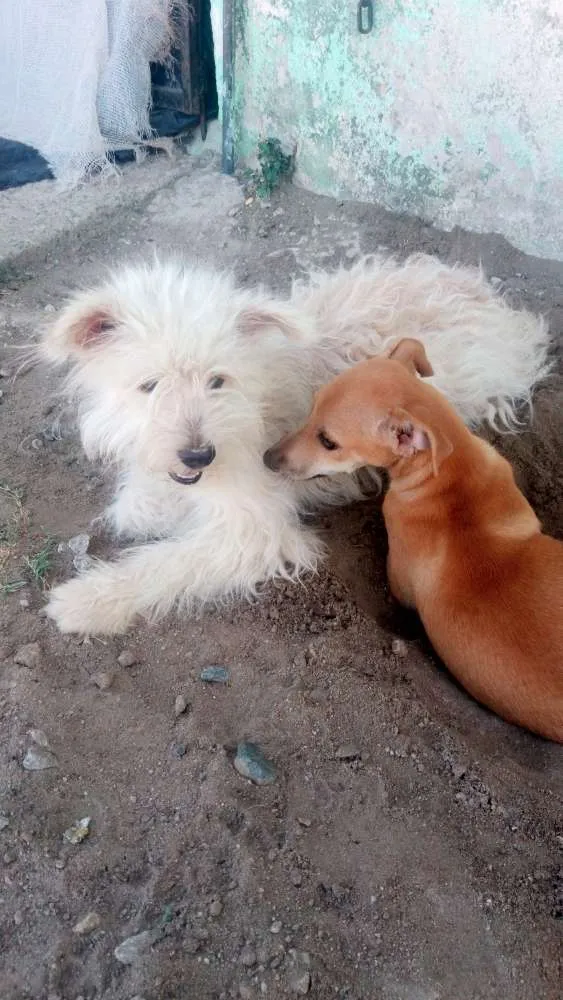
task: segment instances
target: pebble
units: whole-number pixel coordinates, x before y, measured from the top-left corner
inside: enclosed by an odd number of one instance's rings
[[[114,950],[115,958],[121,963],[125,965],[132,965],[142,959],[143,955],[152,945],[156,940],[158,935],[154,930],[142,932],[125,939]]]
[[[295,887],[298,887],[302,885],[302,875],[297,869],[293,869],[290,873],[290,880]]]
[[[276,935],[280,933],[282,929],[282,922],[279,920],[274,920],[270,927],[270,933]]]
[[[352,744],[346,744],[339,747],[336,752],[336,759],[343,761],[352,761],[361,758],[361,754],[357,747]]]
[[[8,851],[3,855],[2,860],[5,865],[10,865],[17,861],[18,856],[15,851]]]
[[[239,994],[240,1000],[254,1000],[256,995],[252,987],[247,984],[240,984],[239,989]]]
[[[118,664],[125,668],[131,667],[138,663],[138,657],[134,654],[132,650],[128,649],[124,649],[119,655],[117,659]]]
[[[240,955],[240,962],[245,968],[250,968],[257,964],[257,955],[255,950],[250,946],[245,946],[242,951]]]
[[[22,765],[25,770],[32,771],[38,771],[46,769],[53,768],[58,766],[58,762],[55,754],[51,751],[41,747],[32,747],[27,750],[22,762]]]
[[[184,695],[179,694],[175,699],[174,706],[174,713],[176,717],[178,717],[186,712],[188,706],[188,702]]]
[[[2,815],[0,815],[0,831],[4,830],[5,829],[9,826],[9,820],[6,816]]]
[[[39,665],[41,657],[41,649],[39,643],[33,642],[20,647],[14,655],[14,662],[18,665],[24,666],[33,669]]]
[[[229,672],[226,668],[219,666],[210,666],[203,669],[200,674],[200,679],[207,683],[224,684],[228,682],[229,678]]]
[[[0,378],[11,378],[12,376],[12,370],[7,367],[3,366],[1,367],[0,368]]]
[[[399,638],[395,638],[392,642],[391,649],[393,654],[397,656],[402,658],[408,656],[408,649],[407,645],[403,640]]]
[[[251,742],[243,742],[238,743],[237,752],[234,761],[234,766],[238,773],[259,785],[264,785],[274,783],[276,776],[274,765],[265,758],[259,746]]]
[[[311,989],[310,956],[308,952],[301,952],[291,949],[289,952],[287,983],[288,989],[293,993],[299,995],[307,995]]]
[[[70,538],[67,544],[71,552],[76,556],[83,556],[87,553],[90,543],[90,536],[84,532]]]
[[[223,905],[220,900],[216,899],[211,902],[209,909],[209,913],[211,917],[219,917],[223,910]]]
[[[103,671],[92,675],[91,679],[92,683],[102,691],[108,690],[111,686],[115,677],[111,672]]]
[[[73,930],[74,934],[83,935],[89,934],[96,930],[101,925],[101,920],[99,914],[94,911],[90,911],[74,925]]]
[[[80,844],[88,835],[91,821],[91,817],[84,817],[76,822],[75,824],[65,830],[63,834],[63,839],[69,843],[75,845]]]

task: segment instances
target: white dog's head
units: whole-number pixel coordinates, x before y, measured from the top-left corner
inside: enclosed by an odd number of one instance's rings
[[[88,456],[142,467],[150,474],[170,478],[180,485],[196,483],[203,475],[212,475],[223,465],[244,461],[249,452],[260,454],[264,447],[264,422],[272,405],[271,386],[276,379],[281,386],[295,384],[297,398],[302,398],[296,384],[304,377],[288,344],[308,339],[303,320],[290,306],[270,299],[262,292],[236,289],[230,277],[173,263],[151,265],[132,267],[117,273],[106,285],[74,296],[43,339],[42,354],[55,363],[70,362],[69,387],[80,404],[82,441]]]

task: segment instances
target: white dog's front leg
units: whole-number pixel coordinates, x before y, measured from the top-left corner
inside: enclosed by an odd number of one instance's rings
[[[220,538],[212,531],[202,530],[175,540],[159,541],[129,549],[116,562],[101,562],[82,575],[53,589],[46,611],[61,631],[85,634],[109,634],[124,632],[138,615],[154,620],[167,613],[178,603],[186,607],[199,602],[212,602],[231,595],[250,596],[261,581],[286,572],[286,562],[292,562],[295,574],[314,568],[323,548],[314,535],[296,526],[284,532],[283,547],[268,553],[259,534],[242,546],[237,538]]]

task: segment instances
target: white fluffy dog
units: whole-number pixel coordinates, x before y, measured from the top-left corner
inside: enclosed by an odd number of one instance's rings
[[[354,478],[291,482],[265,468],[263,452],[307,417],[314,391],[346,365],[383,350],[399,336],[421,338],[436,373],[434,382],[457,407],[467,422],[514,420],[516,403],[529,400],[533,384],[545,374],[548,336],[541,319],[510,309],[477,271],[448,267],[431,257],[415,256],[400,264],[393,260],[366,258],[351,269],[316,276],[295,286],[289,301],[277,301],[263,292],[236,289],[231,277],[170,263],[133,267],[116,274],[105,286],[75,296],[43,339],[43,354],[53,362],[71,362],[67,388],[79,405],[82,442],[87,455],[114,464],[119,474],[117,493],[106,514],[116,534],[141,541],[113,562],[99,562],[80,576],[52,589],[47,612],[62,631],[98,634],[124,632],[138,614],[151,619],[164,614],[177,604],[184,608],[237,595],[252,596],[260,583],[276,576],[297,578],[316,567],[324,546],[299,515],[324,503],[344,502],[361,494]]]

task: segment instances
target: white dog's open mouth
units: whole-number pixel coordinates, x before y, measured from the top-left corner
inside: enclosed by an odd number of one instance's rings
[[[176,482],[183,485],[189,485],[197,483],[203,474],[202,470],[198,471],[188,472],[183,476],[171,471],[169,473],[170,477]]]

